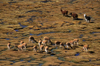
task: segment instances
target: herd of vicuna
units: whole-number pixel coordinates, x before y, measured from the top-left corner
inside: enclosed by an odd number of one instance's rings
[[[40,50],[41,51],[43,51],[43,47],[44,48],[46,53],[48,53],[49,46],[46,44],[51,44],[49,43],[54,44],[55,44],[55,46],[59,45],[60,47],[64,47],[65,49],[65,46],[68,50],[69,47],[73,48],[74,46],[78,46],[78,44],[79,40],[77,39],[72,40],[68,42],[66,42],[66,44],[63,43],[59,41],[55,41],[54,43],[52,42],[51,41],[49,37],[44,37],[43,40],[41,39],[40,38],[38,42],[33,38],[35,37],[29,36],[29,42],[33,42],[31,43],[35,42],[39,44],[38,45],[38,46],[36,45],[33,46],[33,50],[36,52],[37,52],[37,48],[39,46]],[[23,51],[24,48],[26,51],[27,45],[28,44],[23,41],[20,41],[20,44],[14,47],[17,47],[19,51]],[[72,19],[77,20],[78,18],[78,14],[74,13],[70,13],[70,15],[74,18]],[[63,16],[68,16],[68,11],[64,10],[63,11],[61,7],[60,11],[62,12]],[[90,17],[85,14],[84,13],[84,17],[87,22],[90,22],[91,17]],[[89,45],[84,45],[82,49],[83,52],[83,50],[87,52],[88,50]],[[10,41],[7,45],[7,47],[9,50],[11,46],[11,42]]]
[[[67,48],[68,50],[69,47],[72,48],[79,45],[78,42],[80,41],[78,39],[74,39],[70,41],[65,43],[65,44],[59,41],[55,41],[54,44],[49,37],[44,37],[43,40],[41,39],[40,38],[38,42],[33,38],[35,37],[29,36],[29,43],[35,43],[33,42],[38,43],[38,44],[39,45],[34,45],[33,48],[34,51],[37,52],[37,48],[38,46],[41,52],[43,51],[43,48],[45,52],[48,53],[49,45],[53,45],[61,47],[64,47],[64,49]],[[19,45],[15,45],[16,48],[17,46],[18,51],[23,51],[25,49],[26,51],[27,45],[28,44],[23,41],[20,41]],[[84,45],[82,49],[83,52],[83,50],[87,52],[88,50],[89,45]],[[7,45],[7,48],[10,49],[11,47],[11,43],[10,41]]]

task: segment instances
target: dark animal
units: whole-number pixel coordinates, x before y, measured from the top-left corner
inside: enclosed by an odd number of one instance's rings
[[[61,9],[63,8],[60,9],[63,15],[64,16],[68,16],[68,11],[64,10]]]
[[[70,14],[73,18],[74,20],[77,19],[78,19],[78,15],[75,13],[70,13]]]

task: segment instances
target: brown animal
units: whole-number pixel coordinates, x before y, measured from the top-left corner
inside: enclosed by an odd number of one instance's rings
[[[63,43],[59,41],[55,41],[55,46],[59,45],[61,48],[63,45],[64,49],[65,47]]]
[[[74,13],[70,13],[70,14],[73,18],[74,19],[78,19],[78,14]]]
[[[75,46],[74,45],[74,41],[72,40],[67,43],[70,43],[71,47]]]
[[[74,39],[73,41],[75,46],[77,43],[77,47],[78,45],[79,40],[78,39]]]
[[[49,40],[43,40],[42,43],[43,45],[47,45],[48,41]]]
[[[48,46],[45,46],[45,52],[48,53],[48,48],[49,50]]]
[[[10,50],[11,42],[8,42],[7,46],[8,50]]]
[[[66,43],[67,50],[70,46],[72,49],[71,44],[72,43],[67,42]]]
[[[34,44],[33,48],[36,53],[37,51],[37,46],[35,45]]]
[[[40,51],[43,51],[44,45],[40,45]]]
[[[64,44],[61,42],[60,45],[61,48],[63,46],[65,48]]]
[[[59,41],[55,41],[55,46],[60,45],[61,42]]]
[[[42,43],[42,40],[40,38],[38,42],[39,48]]]
[[[27,44],[25,43],[22,44],[17,46],[16,45],[14,46],[18,48],[18,51],[23,51],[23,49],[24,47],[26,51]]]
[[[47,40],[48,45],[50,42],[52,45],[52,43],[49,37],[45,37],[44,36],[43,41],[46,40]]]
[[[34,38],[35,37],[29,36],[29,42],[33,41],[32,42],[32,43],[34,42],[38,43],[37,42]]]
[[[23,51],[24,46],[23,45],[19,45],[15,47],[19,48],[18,49],[18,51]]]
[[[82,50],[83,52],[83,50],[87,52],[89,47],[89,45],[84,45]]]
[[[24,43],[24,41],[20,41],[20,45]]]
[[[26,51],[27,44],[25,43],[22,44],[24,47]]]
[[[63,11],[61,7],[60,11],[62,12],[63,16],[67,16],[68,15],[68,11],[64,10]]]

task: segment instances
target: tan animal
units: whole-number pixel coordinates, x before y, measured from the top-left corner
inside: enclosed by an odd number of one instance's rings
[[[23,45],[19,45],[17,46],[18,50],[19,51],[23,51],[23,47],[25,47]]]
[[[44,45],[40,45],[40,51],[43,51]]]
[[[77,43],[77,47],[78,45],[79,40],[78,39],[74,39],[73,41],[75,46]]]
[[[29,36],[29,42],[33,42],[31,43],[36,42],[37,44],[37,41],[33,38],[35,37]]]
[[[47,45],[48,41],[49,40],[43,40],[42,43],[43,45]]]
[[[67,43],[70,43],[71,47],[75,46],[74,45],[74,41],[72,40]]]
[[[59,41],[55,41],[55,46],[59,45],[59,47],[63,47],[62,46],[65,48],[64,44],[63,43]]]
[[[64,42],[63,44],[61,41],[60,46],[60,47],[64,47],[65,50]]]
[[[14,46],[18,48],[18,51],[23,51],[23,49],[24,47],[26,51],[27,44],[25,43],[22,44],[17,46]]]
[[[55,41],[55,46],[60,45],[61,42],[59,41]]]
[[[11,42],[8,42],[7,46],[8,50],[10,50]]]
[[[35,45],[34,44],[33,48],[36,53],[37,51],[37,46]]]
[[[20,41],[20,45],[24,43],[24,41]]]
[[[70,46],[72,49],[71,44],[72,43],[67,42],[66,43],[67,50]]]
[[[82,50],[83,52],[83,50],[87,52],[88,50],[89,45],[84,45]]]
[[[48,44],[51,43],[52,45],[52,43],[49,37],[44,37],[43,40],[47,40]]]
[[[45,46],[45,52],[48,53],[48,48],[49,50],[48,46]]]
[[[38,42],[39,48],[42,43],[42,40],[40,38]]]
[[[48,37],[44,37],[43,40],[50,40],[50,38]]]
[[[26,49],[27,45],[28,44],[24,43],[22,44],[26,51]]]

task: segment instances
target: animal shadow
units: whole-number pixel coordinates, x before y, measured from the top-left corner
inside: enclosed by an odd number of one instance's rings
[[[93,51],[87,51],[92,54],[96,52]]]
[[[88,22],[91,23],[95,23],[93,22]]]
[[[68,15],[67,15],[64,17],[72,17]]]
[[[65,50],[72,50],[69,48],[65,48]]]
[[[46,51],[44,51],[40,51],[37,53],[42,53]]]
[[[78,19],[73,19],[76,20],[84,20],[81,18],[76,18]]]

